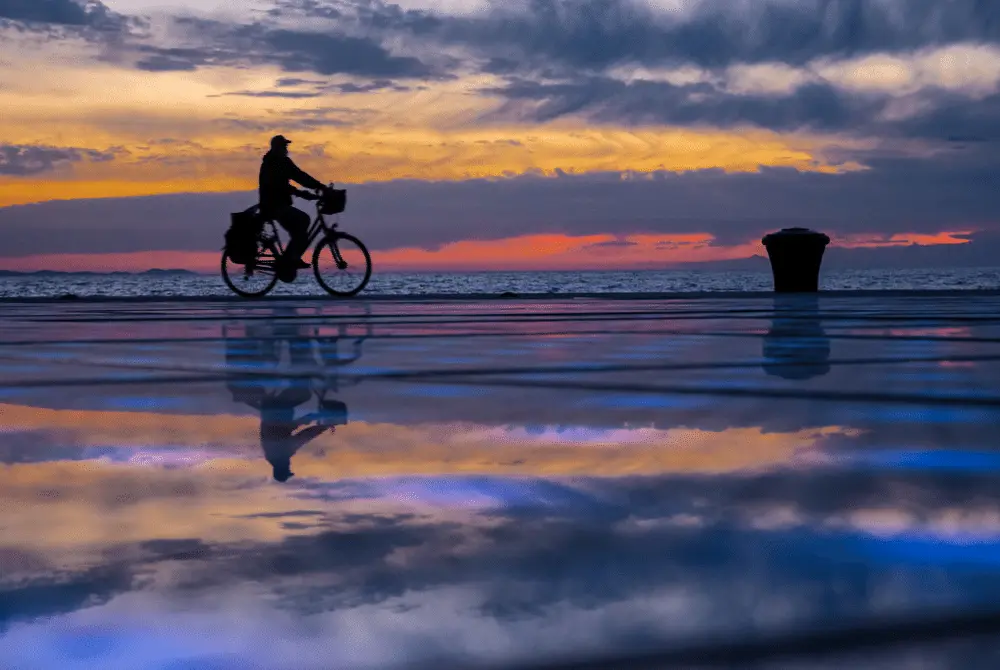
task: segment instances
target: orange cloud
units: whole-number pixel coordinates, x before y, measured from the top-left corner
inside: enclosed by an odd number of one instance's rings
[[[757,242],[729,246],[715,245],[713,236],[707,233],[666,235],[640,234],[619,236],[608,234],[574,236],[562,234],[539,234],[492,240],[466,240],[450,243],[435,249],[399,248],[372,252],[376,270],[388,271],[569,270],[653,269],[682,266],[689,264],[765,256],[767,251]],[[219,272],[220,252],[155,251],[118,254],[75,254],[43,255],[4,259],[0,263],[0,268],[18,271],[52,270],[73,271],[142,271],[154,268],[176,268],[211,274]],[[888,237],[852,236],[836,242],[837,246],[847,248],[871,248],[912,245],[951,245],[968,243],[969,230],[935,234],[903,233]]]
[[[970,240],[966,237],[975,232],[971,230],[941,232],[936,234],[906,233],[901,233],[888,236],[873,234],[841,236],[836,239],[836,246],[847,248],[879,248],[918,245],[923,246],[968,244]]]
[[[414,269],[437,268],[451,270],[496,269],[525,270],[557,269],[563,270],[656,268],[678,264],[749,257],[758,251],[758,245],[751,244],[725,247],[712,245],[713,237],[705,233],[679,235],[637,235],[615,236],[608,234],[585,236],[572,236],[559,234],[533,235],[489,241],[458,241],[434,250],[408,248],[391,250],[380,254],[380,264],[397,269]]]
[[[714,246],[712,235],[705,233],[674,235],[636,235],[616,236],[608,234],[573,236],[562,234],[540,234],[493,240],[468,240],[451,243],[436,249],[400,248],[373,252],[373,260],[377,269],[400,271],[445,270],[522,270],[651,269],[687,263],[744,258],[764,253],[762,247],[756,243],[732,246]],[[69,271],[141,271],[153,268],[178,268],[207,273],[218,273],[221,252],[158,251],[121,254],[69,254],[32,256],[0,260],[0,267],[7,270],[32,271],[41,269]]]

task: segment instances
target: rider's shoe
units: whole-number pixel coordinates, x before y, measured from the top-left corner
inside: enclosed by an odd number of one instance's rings
[[[297,270],[293,267],[284,267],[279,270],[277,274],[279,280],[285,283],[290,283],[294,282],[297,276]]]
[[[311,266],[311,264],[303,259],[299,259],[297,263],[297,268],[300,269],[309,269]]]

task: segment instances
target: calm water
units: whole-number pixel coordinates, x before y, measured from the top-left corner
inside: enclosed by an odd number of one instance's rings
[[[766,291],[772,288],[771,275],[764,272],[665,271],[596,272],[513,272],[469,273],[375,273],[365,293],[382,295],[496,293],[608,293],[641,292]],[[57,297],[70,293],[80,296],[231,296],[219,276],[168,275],[164,276],[110,276],[64,275],[56,276],[0,278],[0,297]],[[936,268],[921,270],[830,271],[823,275],[820,286],[827,290],[901,290],[1000,289],[1000,268]],[[273,295],[323,295],[322,291],[309,274],[303,273],[294,285],[277,285]]]

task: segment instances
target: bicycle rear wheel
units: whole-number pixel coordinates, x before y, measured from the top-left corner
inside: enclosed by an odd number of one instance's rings
[[[259,242],[257,255],[255,262],[245,265],[234,263],[223,250],[221,268],[223,280],[234,293],[243,297],[262,297],[272,290],[278,279],[276,269],[279,254],[276,246],[271,240],[264,242]]]
[[[361,292],[368,284],[372,271],[372,264],[370,254],[362,242],[355,237],[346,233],[337,232],[329,235],[315,247],[313,258],[313,270],[318,283],[330,294],[339,297],[352,297]]]

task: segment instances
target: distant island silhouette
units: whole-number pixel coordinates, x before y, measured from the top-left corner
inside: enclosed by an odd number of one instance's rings
[[[184,269],[151,269],[146,271],[136,272],[117,271],[107,272],[83,271],[56,271],[50,270],[28,271],[18,271],[0,270],[0,277],[34,277],[71,275],[102,276],[152,276],[175,275],[200,276],[203,274]]]

